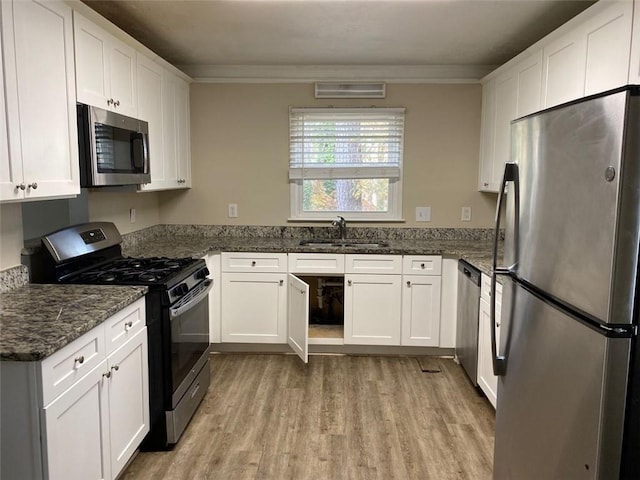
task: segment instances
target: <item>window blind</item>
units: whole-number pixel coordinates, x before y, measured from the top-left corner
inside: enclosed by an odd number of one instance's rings
[[[290,113],[290,161],[289,178],[293,180],[308,179],[313,180],[322,179],[386,178],[395,179],[400,177],[401,171],[405,108],[291,108]]]

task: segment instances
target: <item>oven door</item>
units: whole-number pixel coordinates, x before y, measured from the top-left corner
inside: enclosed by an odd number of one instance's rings
[[[171,329],[171,355],[172,401],[171,409],[174,409],[209,358],[209,325],[208,296],[213,284],[212,280],[206,279],[195,287],[186,295],[172,305],[169,310]]]

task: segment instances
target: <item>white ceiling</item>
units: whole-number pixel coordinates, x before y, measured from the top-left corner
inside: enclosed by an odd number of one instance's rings
[[[589,6],[594,1],[541,0],[212,0],[82,0],[88,5],[174,65],[195,77],[222,75],[229,71],[261,71],[266,78],[279,71],[301,69],[320,71],[332,66],[334,72],[350,70],[365,75],[376,68],[391,71],[400,66],[422,72],[435,66],[456,66],[464,77],[470,71],[485,72],[511,58]]]

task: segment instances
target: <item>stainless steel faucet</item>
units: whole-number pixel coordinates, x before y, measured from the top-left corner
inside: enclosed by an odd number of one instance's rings
[[[332,226],[340,228],[339,229],[340,239],[345,241],[346,237],[346,220],[341,216],[336,216],[332,221]]]

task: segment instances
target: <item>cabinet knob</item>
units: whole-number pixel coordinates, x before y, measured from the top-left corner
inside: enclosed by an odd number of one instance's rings
[[[111,371],[107,371],[107,372],[102,374],[103,377],[110,378],[111,376]]]
[[[120,107],[120,103],[119,100],[117,100],[113,102],[114,106],[118,107],[119,105]]]
[[[279,283],[281,287],[284,283],[284,280],[280,279],[282,280],[279,280]]]
[[[254,266],[256,266],[256,261],[252,261],[251,264],[252,268]]]
[[[108,99],[107,100],[107,105],[112,105],[114,102],[115,101],[111,98],[110,98]]]
[[[352,281],[350,280],[348,280],[347,284],[348,282],[348,286],[351,286],[352,285]]]
[[[488,187],[489,185],[489,183],[488,182],[484,182],[483,185],[484,187]]]
[[[129,321],[124,324],[125,330],[127,330],[133,326],[133,322],[131,321]]]
[[[85,359],[83,355],[80,356],[75,358],[74,361],[74,362],[79,364],[83,364]]]
[[[117,365],[113,365],[111,368],[111,370],[118,371],[119,369],[119,365],[115,364]]]
[[[407,287],[411,287],[411,282],[409,281],[406,282]]]
[[[421,268],[424,269],[425,269],[426,266],[425,263],[421,263]]]
[[[21,184],[16,185],[16,189],[19,189],[23,191],[27,188],[26,187],[24,183],[19,183]]]
[[[35,182],[32,183],[27,185],[27,188],[31,188],[35,190],[36,189],[38,188],[38,184]]]

